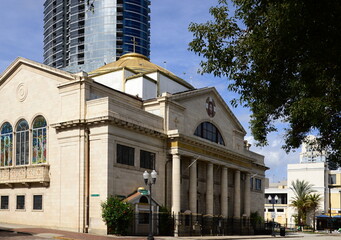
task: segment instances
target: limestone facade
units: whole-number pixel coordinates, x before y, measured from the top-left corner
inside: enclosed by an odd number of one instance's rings
[[[153,189],[153,197],[158,204],[169,207],[174,213],[187,212],[238,218],[249,217],[251,212],[264,212],[264,182],[266,167],[264,163],[264,157],[249,150],[249,145],[244,141],[245,131],[225,102],[214,88],[195,89],[183,80],[152,64],[145,70],[142,65],[148,60],[139,60],[137,65],[130,61],[124,66],[109,66],[105,69],[91,74],[82,73],[72,74],[59,70],[22,58],[17,58],[0,77],[0,127],[3,131],[0,135],[1,142],[9,145],[1,145],[0,165],[0,220],[11,223],[36,225],[82,232],[106,233],[106,226],[101,217],[101,204],[110,194],[126,198],[134,194],[139,187],[144,187],[143,172],[155,169],[159,175]],[[46,124],[39,128],[36,127],[37,119],[44,119]],[[24,119],[27,123],[27,129],[20,130],[19,125]],[[36,161],[37,150],[41,155],[44,161]],[[6,131],[4,126],[12,126],[12,132]],[[143,71],[133,67],[142,66]],[[140,57],[132,56],[134,61]],[[130,85],[134,80],[136,85]]]

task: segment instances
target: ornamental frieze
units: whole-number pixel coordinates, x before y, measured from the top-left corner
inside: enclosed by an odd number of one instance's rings
[[[0,168],[0,184],[11,185],[17,183],[27,184],[32,183],[40,183],[44,185],[46,185],[50,182],[49,173],[49,165],[35,165],[33,166],[18,166],[12,167]]]

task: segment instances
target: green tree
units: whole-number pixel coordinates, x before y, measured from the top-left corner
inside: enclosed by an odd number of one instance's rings
[[[233,106],[240,104],[251,109],[252,113],[250,123],[253,136],[260,146],[267,145],[267,134],[277,130],[274,124],[280,120],[288,123],[285,135],[285,144],[283,148],[287,151],[298,148],[306,136],[312,131],[319,135],[318,140],[321,148],[329,150],[329,160],[341,163],[341,47],[340,43],[341,35],[341,1],[334,1],[284,0],[280,1],[258,0],[231,0],[234,5],[230,12],[227,0],[218,0],[218,5],[209,9],[213,19],[205,23],[191,23],[188,30],[193,33],[194,39],[189,45],[190,50],[203,57],[201,64],[201,73],[211,73],[219,77],[228,77],[230,90],[239,93],[241,99],[235,99],[231,102]]]
[[[291,185],[290,189],[294,192],[294,196],[291,200],[291,204],[290,205],[297,209],[297,220],[299,225],[305,225],[307,213],[310,208],[309,201],[308,202],[309,196],[309,195],[315,191],[312,188],[313,185],[308,182],[304,180],[301,181],[297,179],[297,180],[292,182]]]
[[[316,211],[320,204],[320,202],[322,199],[321,195],[316,193],[309,195],[307,200],[310,211],[314,212],[313,213],[313,231],[315,231],[315,223]]]
[[[119,234],[123,235],[127,234],[127,231],[132,222],[133,216],[133,209],[132,205],[128,203],[121,200],[120,198],[110,196],[112,197],[108,197],[106,201],[101,204],[102,210],[102,217],[106,224],[108,228],[108,233],[115,234]]]

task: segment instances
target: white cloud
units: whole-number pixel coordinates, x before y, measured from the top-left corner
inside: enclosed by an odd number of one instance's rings
[[[277,147],[281,144],[282,140],[280,139],[276,139],[272,141],[271,146],[272,147]]]

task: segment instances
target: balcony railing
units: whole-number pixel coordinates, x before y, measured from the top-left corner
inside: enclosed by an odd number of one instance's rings
[[[20,166],[1,168],[0,169],[0,185],[7,185],[12,187],[14,183],[15,184],[21,184],[28,185],[31,183],[39,183],[45,186],[49,184],[50,180],[49,175],[49,165],[42,165]]]

